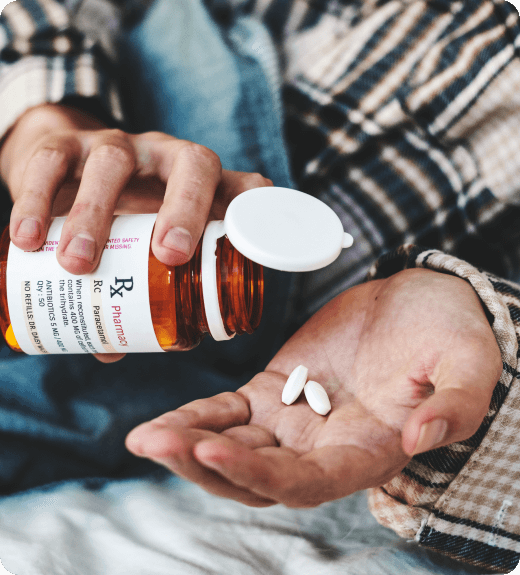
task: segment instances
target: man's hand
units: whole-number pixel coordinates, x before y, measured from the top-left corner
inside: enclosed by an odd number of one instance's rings
[[[184,264],[192,257],[208,220],[223,218],[228,205],[238,195],[247,189],[272,185],[271,181],[259,175],[222,170],[218,156],[208,148],[158,132],[133,135],[117,130],[110,130],[93,117],[74,109],[58,105],[43,105],[31,109],[22,116],[7,136],[0,150],[0,175],[8,186],[14,203],[10,221],[11,240],[19,248],[32,251],[40,248],[45,240],[51,217],[67,215],[56,254],[59,262],[64,269],[73,274],[91,273],[97,266],[109,233],[114,214],[133,213],[158,213],[152,240],[152,250],[157,259],[168,265]],[[122,355],[101,354],[95,357],[103,361],[119,359]]]
[[[257,507],[281,503],[291,507],[310,507],[351,494],[355,491],[385,484],[405,467],[412,455],[471,437],[477,430],[488,409],[491,396],[502,370],[501,354],[478,297],[471,286],[462,279],[424,269],[410,269],[386,279],[361,284],[336,297],[311,318],[278,352],[266,369],[238,391],[196,401],[135,428],[126,439],[127,448],[135,454],[155,460],[177,474],[199,484],[209,492]],[[289,373],[299,364],[309,367],[309,378],[320,382],[330,395],[332,410],[324,417],[313,412],[302,395],[291,407],[281,403],[281,393]]]

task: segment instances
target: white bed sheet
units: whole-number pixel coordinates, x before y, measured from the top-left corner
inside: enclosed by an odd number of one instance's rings
[[[97,491],[87,489],[77,482],[64,483],[49,490],[36,491],[0,499],[0,560],[7,570],[16,575],[334,575],[415,575],[485,573],[423,549],[414,542],[407,542],[377,523],[368,511],[365,492],[309,510],[293,510],[278,506],[262,509],[249,508],[235,502],[211,496],[196,486],[172,476],[160,481],[145,479],[112,482]]]

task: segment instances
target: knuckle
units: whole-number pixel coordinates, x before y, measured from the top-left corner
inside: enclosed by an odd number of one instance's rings
[[[179,417],[179,411],[175,411],[167,412],[159,416],[151,421],[150,424],[158,428],[166,428],[174,426],[178,423]]]
[[[238,401],[238,400],[236,392],[227,391],[219,394],[214,397],[217,399],[225,405],[231,406],[235,405]]]
[[[243,406],[243,401],[241,397],[237,393],[233,392],[224,392],[214,397],[217,399],[222,408],[233,414],[235,411]]]
[[[101,220],[106,217],[107,211],[107,205],[103,205],[97,202],[75,202],[70,211],[66,222],[64,226],[70,226],[76,228],[82,224],[87,224],[92,221]]]
[[[102,130],[102,136],[107,139],[117,141],[128,142],[128,137],[127,133],[122,130],[117,128]]]
[[[239,181],[239,189],[240,193],[257,188],[264,188],[269,186],[273,186],[273,182],[260,174],[256,173],[249,174],[243,174]]]
[[[160,131],[149,131],[141,134],[141,137],[145,139],[157,141],[172,142],[178,141],[175,137]]]
[[[198,189],[198,185],[193,188],[189,188],[187,187],[180,189],[178,198],[182,204],[189,204],[194,210],[204,212],[207,210],[208,204],[208,199]]]
[[[110,163],[114,162],[118,164],[122,164],[126,166],[133,166],[135,163],[135,158],[131,150],[126,146],[114,143],[102,143],[94,152],[97,156]]]
[[[63,150],[53,146],[49,145],[44,145],[37,150],[33,156],[33,161],[40,163],[44,163],[44,165],[50,165],[54,168],[62,168],[67,166],[67,153]]]
[[[247,190],[262,187],[268,187],[273,186],[273,182],[270,180],[264,177],[259,173],[250,173],[245,176],[243,180],[243,185],[244,191]]]
[[[41,209],[41,206],[47,206],[49,199],[49,195],[43,190],[36,187],[31,187],[30,189],[26,189],[15,204],[24,214],[29,211],[33,212],[35,209]]]
[[[210,167],[218,171],[222,170],[220,159],[218,155],[210,149],[205,146],[191,142],[186,142],[186,144],[181,148],[180,153],[190,160],[200,163],[210,164]]]

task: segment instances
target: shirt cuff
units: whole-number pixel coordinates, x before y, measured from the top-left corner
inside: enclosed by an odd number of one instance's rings
[[[92,53],[85,53],[78,56],[26,56],[12,63],[2,65],[0,77],[0,133],[0,141],[23,113],[32,107],[48,103],[58,103],[68,97],[97,98],[101,106],[117,122],[123,122],[122,109],[116,83],[109,78],[115,76],[104,70],[102,65]]]
[[[415,540],[421,545],[456,559],[500,573],[511,572],[520,561],[520,447],[518,441],[520,426],[520,377],[518,361],[518,342],[520,338],[520,286],[487,273],[453,256],[411,245],[406,245],[382,257],[370,271],[368,279],[385,278],[405,268],[425,268],[457,276],[469,282],[477,293],[484,307],[500,349],[503,362],[503,371],[494,391],[488,412],[476,434],[467,440],[414,456],[402,472],[385,485],[369,490],[369,507],[377,521],[406,538]]]

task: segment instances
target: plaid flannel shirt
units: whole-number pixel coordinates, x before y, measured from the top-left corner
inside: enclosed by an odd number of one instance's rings
[[[267,24],[280,51],[287,134],[294,176],[300,189],[319,197],[335,210],[356,243],[325,270],[300,275],[296,288],[293,315],[298,326],[337,294],[366,279],[385,277],[407,267],[423,267],[458,276],[471,284],[483,302],[502,354],[503,372],[495,388],[489,410],[477,433],[468,440],[415,456],[406,468],[388,484],[369,490],[370,509],[379,522],[433,550],[500,573],[510,572],[520,560],[520,448],[516,439],[520,428],[520,391],[518,355],[520,332],[520,266],[520,31],[518,14],[511,4],[497,0],[205,0],[216,19],[233,17],[233,11],[254,13]],[[0,139],[27,108],[46,102],[60,102],[71,96],[94,97],[115,120],[123,120],[116,82],[118,27],[138,17],[148,3],[144,0],[125,3],[106,0],[18,0],[6,6],[0,18]]]

